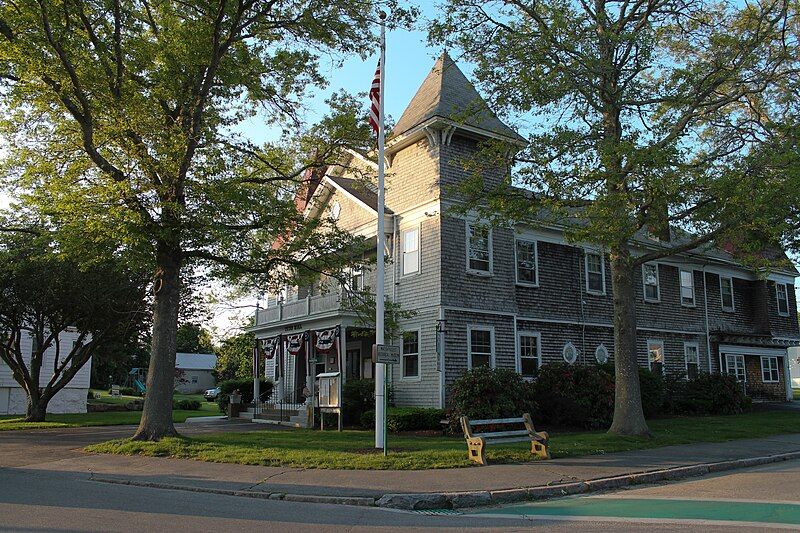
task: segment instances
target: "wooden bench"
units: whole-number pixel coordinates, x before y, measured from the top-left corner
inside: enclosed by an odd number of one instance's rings
[[[548,444],[548,432],[536,432],[530,414],[526,413],[519,418],[488,419],[476,420],[471,420],[467,417],[461,417],[461,423],[467,443],[469,459],[482,465],[486,465],[485,446],[491,444],[531,441],[531,453],[539,459],[550,459]],[[482,426],[509,425],[510,424],[525,424],[525,429],[503,431],[479,432],[473,433],[473,428],[478,428]]]

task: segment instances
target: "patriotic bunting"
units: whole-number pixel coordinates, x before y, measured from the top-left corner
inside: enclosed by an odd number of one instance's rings
[[[315,331],[316,342],[315,346],[318,352],[328,353],[333,347],[335,340],[339,335],[339,326],[325,330]]]
[[[305,338],[305,333],[297,333],[299,334],[289,335],[286,336],[287,342],[287,349],[289,353],[296,356],[303,350],[303,346]]]
[[[280,347],[281,335],[269,338],[260,339],[261,356],[263,359],[270,360],[277,356],[279,352]]]

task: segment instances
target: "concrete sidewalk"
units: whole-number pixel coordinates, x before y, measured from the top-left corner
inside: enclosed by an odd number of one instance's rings
[[[498,465],[444,470],[400,471],[312,470],[290,468],[208,463],[191,460],[87,454],[74,447],[61,453],[13,466],[34,473],[41,470],[84,473],[96,480],[151,486],[161,486],[191,490],[244,492],[248,496],[282,498],[284,494],[325,498],[365,499],[346,502],[366,504],[389,495],[431,494],[429,507],[441,504],[442,500],[433,496],[456,493],[482,493],[477,503],[500,501],[504,495],[510,500],[534,497],[538,494],[554,493],[603,489],[602,485],[592,480],[616,480],[617,486],[701,474],[749,464],[731,462],[756,457],[784,459],[796,454],[800,458],[800,433],[765,438],[665,447],[638,451],[550,460],[511,465]],[[5,453],[29,440],[18,433],[13,446],[0,434],[0,445]],[[102,434],[102,428],[93,428],[91,439],[113,438]],[[212,431],[214,426],[194,428],[199,432]],[[712,463],[723,463],[716,469],[703,466]],[[444,506],[455,505],[449,496]],[[539,493],[529,491],[539,487]]]

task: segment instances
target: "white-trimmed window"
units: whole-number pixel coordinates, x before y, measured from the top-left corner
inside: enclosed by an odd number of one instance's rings
[[[695,294],[694,275],[693,271],[689,270],[679,270],[680,284],[680,297],[682,305],[694,307],[696,304]]]
[[[408,229],[401,233],[402,247],[402,274],[407,275],[419,273],[420,267],[420,234],[419,227]]]
[[[726,373],[734,376],[738,382],[746,382],[746,375],[744,359],[744,355],[734,354],[726,354],[725,360],[726,362]]]
[[[656,302],[660,301],[659,266],[656,263],[642,265],[642,272],[644,296],[645,301],[652,302]]]
[[[577,361],[578,351],[577,349],[569,340],[562,349],[562,356],[565,362],[569,364],[573,364]]]
[[[663,375],[665,371],[664,360],[665,362],[665,357],[664,342],[659,340],[648,340],[648,362],[650,370],[657,374]]]
[[[518,239],[515,242],[516,283],[532,286],[538,286],[538,255],[537,242],[532,240]]]
[[[528,378],[534,378],[541,365],[541,351],[540,347],[541,339],[539,333],[527,332],[519,332],[519,371],[522,376]]]
[[[585,264],[586,292],[594,294],[605,294],[605,280],[604,263],[602,254],[597,252],[585,251]]]
[[[687,379],[695,379],[699,374],[699,344],[692,342],[684,343],[685,360]]]
[[[761,356],[761,365],[762,381],[766,383],[775,383],[779,382],[780,376],[778,362],[778,357],[770,356]]]
[[[782,316],[788,316],[789,312],[788,285],[783,283],[776,283],[776,293],[778,310],[778,314]]]
[[[481,366],[490,367],[494,367],[494,349],[493,328],[489,327],[475,326],[470,326],[468,329],[468,362],[469,368],[476,368]]]
[[[733,282],[731,277],[720,276],[720,284],[721,306],[724,311],[734,311],[735,307],[733,289]]]
[[[491,229],[488,225],[475,222],[467,222],[467,269],[473,273],[486,274],[491,274],[492,270],[492,233]]]
[[[419,377],[419,361],[420,347],[419,343],[420,339],[420,332],[417,330],[413,331],[407,331],[403,333],[402,342],[402,378],[415,378]]]
[[[598,345],[595,351],[595,358],[598,364],[603,364],[607,363],[609,358],[609,354],[607,348],[602,344]]]

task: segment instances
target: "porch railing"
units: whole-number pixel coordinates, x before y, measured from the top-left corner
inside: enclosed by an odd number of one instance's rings
[[[313,296],[290,302],[281,304],[277,306],[258,310],[256,317],[256,325],[268,324],[301,317],[310,316],[340,310],[342,298],[340,294],[336,293]]]

